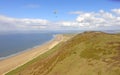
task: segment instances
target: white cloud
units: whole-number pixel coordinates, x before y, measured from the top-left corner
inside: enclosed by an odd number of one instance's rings
[[[60,21],[61,25],[66,26],[72,26],[72,22],[70,22],[64,21],[66,22],[61,22]]]
[[[95,29],[94,28],[106,27],[111,26],[113,27],[118,26],[116,27],[120,26],[120,16],[118,15],[120,11],[119,9],[114,9],[112,9],[111,12],[106,12],[103,10],[98,11],[100,12],[83,12],[79,11],[75,12],[77,11],[71,13],[74,14],[78,14],[77,18],[76,19],[74,24],[76,24],[76,26],[81,28],[82,27]],[[114,12],[117,12],[114,14],[112,13],[113,11],[114,10]],[[69,24],[71,25],[74,23]]]
[[[4,31],[17,30],[21,30],[19,31],[26,30],[43,30],[43,29],[47,30],[51,30],[55,29],[54,30],[60,29],[64,30],[62,29],[95,29],[104,28],[102,29],[107,28],[112,28],[110,29],[115,28],[120,29],[120,15],[118,14],[119,10],[118,12],[119,9],[112,9],[111,12],[107,12],[103,10],[101,10],[98,12],[85,12],[77,11],[76,15],[77,13],[78,15],[75,20],[71,21],[57,21],[57,22],[45,20],[46,19],[37,19],[23,18],[21,19],[17,18],[5,17],[7,16],[0,15],[0,31]],[[116,10],[117,13],[115,13]],[[114,11],[114,14],[113,12]],[[79,12],[81,13],[78,13]]]
[[[46,28],[47,24],[48,26],[49,21],[42,19],[30,19],[24,18],[22,19],[12,18],[0,15],[0,30],[5,30],[5,31],[9,30],[7,31],[12,30],[34,30]]]
[[[112,9],[113,12],[120,15],[120,9]]]
[[[75,11],[73,12],[69,12],[69,14],[78,14],[76,15],[83,13],[82,11]]]

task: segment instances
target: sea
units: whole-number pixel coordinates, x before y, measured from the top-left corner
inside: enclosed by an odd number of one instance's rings
[[[0,35],[0,60],[4,59],[11,56],[18,54],[27,50],[31,50],[29,49],[36,47],[49,41],[54,37],[55,33],[19,33],[15,34],[4,34]]]
[[[46,31],[48,32],[36,33],[14,33],[4,34],[0,34],[0,60],[13,56],[25,51],[30,50],[33,48],[34,48],[43,44],[51,40],[52,40],[53,37],[54,39],[54,35],[58,34],[62,34],[66,33],[64,34],[68,33],[66,34],[73,33],[81,33],[85,31],[66,31],[52,32]],[[104,32],[111,33],[117,33],[119,32],[120,34],[120,30],[116,31],[106,30],[108,31],[104,31]]]

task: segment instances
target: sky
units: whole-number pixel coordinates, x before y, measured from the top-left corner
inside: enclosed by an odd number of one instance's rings
[[[0,0],[0,32],[20,31],[31,31],[48,30],[120,30],[120,0]]]

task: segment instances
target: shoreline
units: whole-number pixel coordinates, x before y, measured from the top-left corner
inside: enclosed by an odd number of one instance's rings
[[[53,40],[54,40],[56,35],[52,35],[52,38],[49,40],[41,44],[33,46],[34,47],[29,48],[19,52],[9,55],[4,57],[0,57],[0,61],[2,61],[6,59],[9,59],[10,58],[18,55],[31,50],[41,46]]]
[[[3,75],[14,69],[15,69],[20,66],[30,61],[31,60],[32,60],[38,56],[46,52],[62,41],[63,41],[63,35],[59,34],[55,35],[52,36],[54,37],[50,40],[40,45],[34,47],[28,50],[26,50],[18,54],[7,58],[2,60],[0,60],[0,75]]]

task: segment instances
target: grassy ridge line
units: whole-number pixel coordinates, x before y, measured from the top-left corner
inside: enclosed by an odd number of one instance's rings
[[[13,75],[120,75],[120,39],[120,35],[118,34],[109,34],[101,32],[85,32],[80,34],[79,34],[70,39],[65,42],[58,45],[58,46],[52,49],[56,50],[54,51],[47,56],[43,59],[41,59],[37,61],[36,62],[31,64],[22,70],[15,74],[10,74]]]
[[[11,71],[4,75],[15,75],[21,71],[26,67],[38,61],[43,60],[45,60],[43,59],[47,57],[51,54],[54,53],[61,44],[63,42],[60,43],[50,50],[43,54],[37,57],[29,62],[28,62],[25,64]],[[74,35],[72,34],[62,34],[63,38],[62,42],[63,41],[65,41]]]
[[[54,53],[56,49],[60,44],[59,44],[53,48],[45,53],[32,60],[21,66],[11,71],[4,75],[14,75],[18,73],[19,73],[19,71],[23,70],[23,69],[33,63],[43,59],[44,58],[48,57],[50,54]]]
[[[68,42],[66,46],[69,46],[65,49],[69,49],[67,50],[70,55],[71,56],[68,56],[62,61],[57,64],[54,68],[48,75],[80,75],[120,75],[120,58],[119,60],[120,54],[120,35],[118,34],[108,34],[101,32],[87,32],[80,34],[75,37]]]

